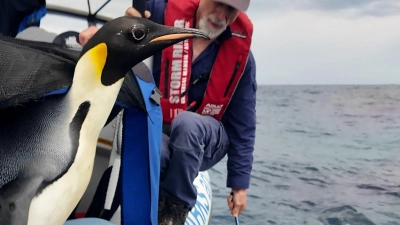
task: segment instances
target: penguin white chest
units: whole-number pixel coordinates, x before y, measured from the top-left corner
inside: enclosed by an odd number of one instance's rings
[[[92,173],[96,151],[96,140],[85,140],[85,143],[80,143],[75,159],[68,171],[60,178],[44,189],[42,193],[33,199],[30,207],[28,221],[28,225],[42,224],[44,225],[49,224],[59,225],[64,224],[71,211],[73,210],[83,195],[89,183]]]

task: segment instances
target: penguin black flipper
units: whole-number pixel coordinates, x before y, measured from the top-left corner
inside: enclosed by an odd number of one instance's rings
[[[33,41],[21,40],[14,38],[4,36],[0,36],[0,109],[22,104],[32,100],[36,100],[52,92],[59,91],[65,92],[71,86],[75,67],[79,56],[79,52],[70,50],[60,45],[49,43]]]
[[[0,35],[0,54],[2,61],[0,64],[0,109],[23,104],[32,100],[37,100],[47,95],[56,93],[65,95],[72,83],[74,69],[79,58],[80,51],[70,49],[65,45],[60,44],[25,40]],[[127,75],[117,99],[117,103],[114,107],[106,124],[112,120],[123,107],[136,108],[145,111],[144,101],[139,88],[135,75],[146,81],[149,81],[149,72],[143,72],[143,67],[144,63],[138,63]]]

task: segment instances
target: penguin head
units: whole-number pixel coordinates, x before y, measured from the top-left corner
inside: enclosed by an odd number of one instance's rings
[[[106,48],[105,55],[100,57],[106,57],[105,64],[101,76],[101,82],[107,86],[112,84],[124,77],[128,70],[147,58],[164,49],[172,45],[187,39],[196,37],[210,39],[207,34],[197,29],[172,27],[159,24],[144,18],[128,16],[123,16],[110,21],[103,25],[84,46],[81,53],[81,56],[95,47],[100,44],[105,44]]]

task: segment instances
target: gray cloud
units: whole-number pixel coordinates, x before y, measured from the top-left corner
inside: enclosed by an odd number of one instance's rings
[[[385,1],[375,1],[369,4],[360,11],[360,15],[367,15],[379,17],[382,17],[394,15],[399,15],[400,13],[400,1],[396,0],[387,0]]]
[[[379,18],[370,16],[353,19],[339,18],[335,16],[331,16],[327,13],[311,13],[301,10],[297,10],[280,15],[263,17],[259,14],[250,16],[253,20],[255,29],[252,48],[257,64],[257,81],[261,84],[399,84],[400,80],[398,62],[400,58],[400,45],[398,41],[400,37],[400,31],[395,28],[400,26],[400,16],[384,17]]]
[[[269,10],[267,9],[284,8],[293,8],[313,9],[328,10],[332,10],[343,9],[351,7],[362,7],[374,2],[389,2],[392,0],[282,0],[278,1],[274,0],[251,0],[251,7],[259,9],[264,9]]]
[[[382,17],[396,15],[400,14],[400,0],[278,0],[280,1],[272,0],[252,0],[249,12],[252,13],[287,13],[294,10],[313,11],[317,11],[329,13],[335,13],[335,15],[342,15],[345,17],[356,17],[369,16]]]
[[[302,5],[304,9],[305,8],[316,9],[331,10],[337,10],[351,8],[361,8],[366,6],[371,3],[378,1],[382,1],[380,0],[304,0]]]

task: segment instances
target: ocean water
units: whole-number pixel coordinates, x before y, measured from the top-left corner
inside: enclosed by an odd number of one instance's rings
[[[400,86],[327,86],[259,86],[257,100],[257,115],[258,119],[251,186],[247,194],[247,208],[239,218],[241,224],[270,225],[268,224],[287,225],[400,225]],[[213,203],[211,224],[236,224],[227,207],[226,198],[230,191],[226,186],[226,156],[219,164],[209,171],[213,189]]]

